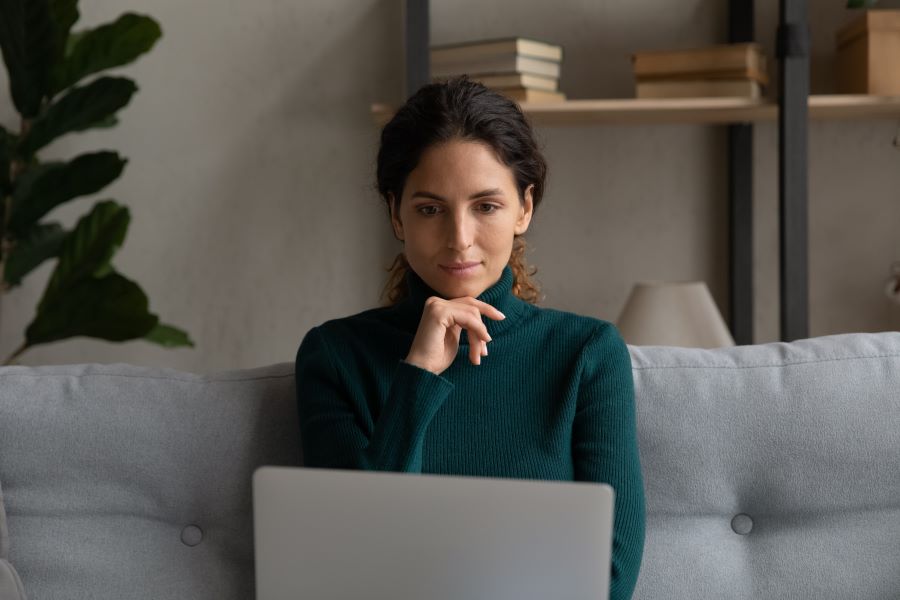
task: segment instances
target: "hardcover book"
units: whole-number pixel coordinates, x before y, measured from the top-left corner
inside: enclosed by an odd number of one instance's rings
[[[728,80],[724,79],[706,79],[702,80],[664,80],[638,81],[636,85],[636,98],[684,98],[707,97],[742,97],[756,99],[762,98],[762,89],[758,82],[747,79]]]
[[[680,50],[663,50],[640,52],[632,54],[633,71],[637,79],[673,75],[719,73],[739,71],[748,71],[752,73],[765,74],[765,59],[758,43],[743,43],[739,44],[727,44]]]
[[[513,73],[537,75],[552,78],[558,78],[560,74],[560,63],[531,57],[510,54],[483,58],[479,60],[475,60],[459,63],[435,65],[431,64],[431,71],[432,77],[448,77],[463,74],[469,74],[473,79],[477,76],[488,74]]]
[[[558,62],[562,61],[563,51],[561,46],[533,39],[520,37],[491,39],[434,46],[430,47],[430,57],[432,65],[438,65],[451,64],[470,61],[498,55],[518,55]]]

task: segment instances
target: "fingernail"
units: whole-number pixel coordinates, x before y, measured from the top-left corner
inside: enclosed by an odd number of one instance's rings
[[[502,312],[498,311],[499,315],[500,313],[501,319],[505,319],[506,317]]]

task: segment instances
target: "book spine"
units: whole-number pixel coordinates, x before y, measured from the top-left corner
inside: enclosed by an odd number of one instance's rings
[[[761,88],[757,82],[749,80],[727,80],[717,81],[700,80],[696,81],[652,81],[638,82],[636,86],[636,98],[674,98],[697,97],[737,97],[758,98],[762,96]]]
[[[633,54],[633,68],[635,75],[640,77],[665,74],[690,73],[696,73],[708,71],[725,71],[739,69],[749,69],[759,71],[764,70],[764,61],[761,56],[753,47],[730,51],[712,51],[704,53],[698,52],[674,52],[670,54]]]
[[[477,75],[491,75],[519,73],[558,78],[560,67],[559,63],[514,55],[487,61],[465,62],[444,65],[431,64],[432,77],[447,77],[465,73],[474,78]]]

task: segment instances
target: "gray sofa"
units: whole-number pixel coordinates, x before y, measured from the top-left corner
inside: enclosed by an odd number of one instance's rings
[[[640,447],[647,497],[647,538],[636,598],[840,598],[900,598],[900,333],[832,335],[800,341],[711,350],[632,346]],[[259,464],[300,465],[292,361],[268,366],[204,376],[159,368],[94,364],[0,368],[0,483],[5,514],[0,510],[0,599],[19,598],[22,584],[29,600],[182,599],[247,600],[254,593],[250,475]]]

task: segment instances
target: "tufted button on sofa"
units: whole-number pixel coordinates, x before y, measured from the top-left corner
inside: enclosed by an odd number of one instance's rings
[[[753,521],[750,516],[742,513],[735,516],[731,521],[731,525],[734,532],[740,535],[747,535],[752,531],[753,525]]]

